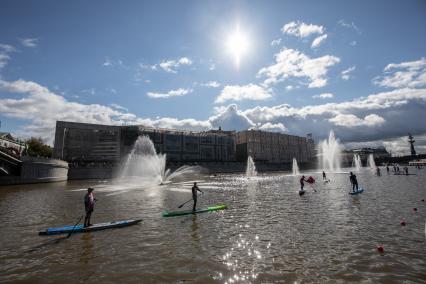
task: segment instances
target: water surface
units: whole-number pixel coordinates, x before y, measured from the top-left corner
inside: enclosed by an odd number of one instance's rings
[[[406,176],[384,175],[378,178],[371,170],[364,169],[356,175],[365,192],[357,196],[350,196],[348,173],[328,174],[331,183],[322,183],[321,173],[307,173],[318,179],[314,189],[307,184],[305,196],[298,196],[298,178],[284,173],[261,174],[248,178],[242,175],[197,176],[200,189],[206,193],[199,198],[199,207],[226,203],[230,209],[216,212],[162,219],[161,214],[164,209],[176,210],[178,205],[191,198],[191,181],[167,184],[162,186],[138,186],[137,182],[127,184],[108,181],[72,181],[61,183],[0,187],[0,282],[33,283],[278,283],[426,283],[425,203],[420,200],[425,198],[426,170],[410,170],[418,175]],[[125,228],[73,235],[66,240],[59,236],[43,237],[37,235],[38,231],[50,227],[74,224],[82,214],[85,189],[94,185],[97,202],[92,223],[133,218],[144,218],[141,224]],[[377,245],[384,245],[385,253],[381,254],[376,251]],[[399,226],[402,218],[408,223],[405,227]],[[193,205],[189,203],[182,209],[188,209]],[[417,214],[412,208],[418,208]]]

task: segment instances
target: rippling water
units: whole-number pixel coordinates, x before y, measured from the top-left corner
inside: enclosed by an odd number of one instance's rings
[[[369,170],[365,169],[357,174],[360,186],[365,188],[365,192],[357,196],[349,196],[349,174],[328,174],[331,183],[322,183],[319,173],[307,173],[317,179],[316,192],[307,184],[305,196],[298,196],[298,178],[281,172],[248,178],[242,175],[198,176],[200,189],[206,192],[199,199],[199,207],[216,204],[228,203],[229,209],[216,212],[162,219],[161,214],[164,209],[176,210],[178,205],[190,198],[191,181],[141,188],[136,183],[124,185],[110,181],[74,181],[63,183],[0,187],[0,282],[51,283],[191,283],[361,283],[426,283],[425,202],[420,201],[426,198],[426,170],[411,170],[418,175],[406,176],[384,175],[378,178]],[[75,223],[83,212],[82,200],[87,186],[94,186],[97,202],[92,223],[142,217],[142,224],[125,228],[73,235],[68,240],[57,236],[42,237],[37,234],[41,229]],[[383,245],[385,250],[383,254],[377,252],[376,245]],[[407,226],[400,226],[401,219],[405,219]],[[186,209],[193,205],[189,202]],[[412,208],[418,208],[417,214]]]

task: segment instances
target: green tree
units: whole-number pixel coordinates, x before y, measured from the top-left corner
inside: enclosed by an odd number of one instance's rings
[[[52,156],[53,151],[51,147],[43,143],[42,139],[33,137],[26,141],[27,145],[27,154],[30,156],[53,157]]]

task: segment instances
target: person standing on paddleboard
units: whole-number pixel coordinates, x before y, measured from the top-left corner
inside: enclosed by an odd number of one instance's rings
[[[357,180],[356,175],[354,175],[351,171],[350,173],[350,181],[353,187],[353,192],[355,192],[355,186],[357,191],[358,191],[358,184]]]
[[[327,180],[325,171],[323,171],[322,176],[323,176],[323,180]]]
[[[196,182],[194,182],[194,184],[192,188],[192,191],[193,203],[194,201],[193,206],[193,211],[197,210],[196,209],[197,199],[197,191],[201,192],[203,195],[203,193],[198,187]]]
[[[84,227],[88,227],[92,225],[90,222],[92,212],[93,212],[96,199],[95,199],[93,194],[94,188],[89,187],[87,191],[88,191],[84,197],[84,202],[86,215],[85,216],[84,223]]]
[[[304,191],[304,181],[308,181],[304,178],[306,177],[303,175],[300,180],[300,184],[301,188],[300,191]]]

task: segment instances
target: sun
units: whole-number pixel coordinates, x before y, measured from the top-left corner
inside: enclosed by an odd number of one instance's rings
[[[241,61],[242,57],[248,52],[249,48],[249,41],[247,36],[241,31],[240,30],[239,26],[237,26],[234,32],[229,35],[226,42],[226,45],[228,53],[233,57],[235,65],[239,68]]]

